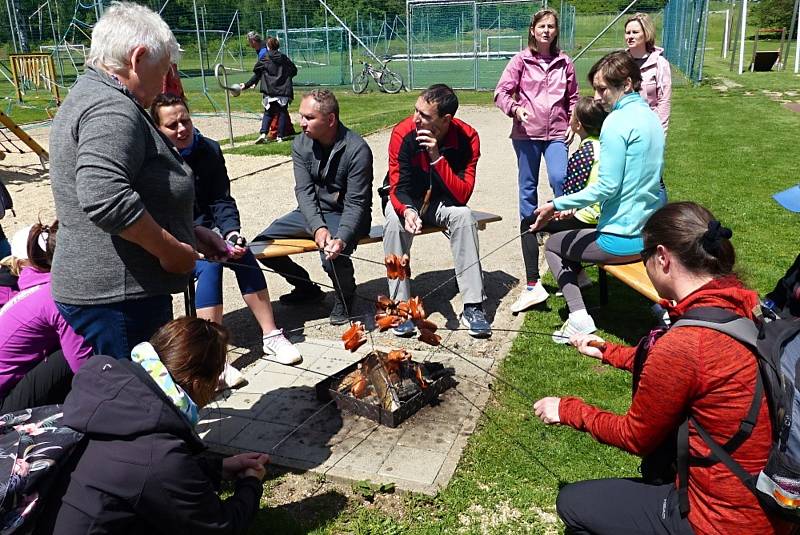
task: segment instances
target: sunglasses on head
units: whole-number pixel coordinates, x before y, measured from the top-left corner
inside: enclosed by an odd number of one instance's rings
[[[640,255],[644,264],[647,260],[654,255],[657,249],[657,245],[649,247],[647,247],[641,250]]]

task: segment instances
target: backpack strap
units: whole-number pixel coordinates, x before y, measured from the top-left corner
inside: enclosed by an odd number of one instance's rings
[[[749,490],[756,492],[752,474],[747,473],[730,455],[751,435],[756,423],[761,407],[764,390],[763,381],[760,372],[757,368],[756,383],[752,400],[745,418],[741,420],[738,430],[726,443],[721,445],[691,416],[679,427],[677,443],[678,498],[681,515],[685,517],[689,510],[688,491],[688,468],[690,464],[697,466],[709,466],[722,462],[742,481]],[[759,328],[753,321],[724,309],[713,307],[699,307],[688,312],[673,324],[673,328],[684,326],[694,326],[708,328],[725,334],[756,351],[759,334]],[[688,435],[688,425],[690,421],[704,442],[709,446],[711,453],[705,457],[693,457],[689,456]]]

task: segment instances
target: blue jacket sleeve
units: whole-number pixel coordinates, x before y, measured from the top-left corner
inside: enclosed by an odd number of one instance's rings
[[[576,208],[582,208],[605,200],[612,197],[619,192],[625,172],[628,141],[626,132],[614,127],[607,120],[601,133],[600,140],[600,158],[598,180],[581,191],[554,199],[553,203],[556,210],[564,210]]]

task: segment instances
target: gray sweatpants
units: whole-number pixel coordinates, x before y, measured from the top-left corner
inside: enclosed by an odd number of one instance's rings
[[[546,243],[545,254],[548,265],[559,287],[562,291],[570,312],[586,309],[577,281],[577,276],[581,268],[581,262],[608,264],[625,264],[635,262],[641,259],[640,254],[621,256],[611,254],[598,247],[596,240],[600,234],[594,229],[582,229],[559,232],[551,235]]]
[[[481,304],[485,299],[481,266],[479,260],[479,245],[477,224],[469,207],[463,206],[447,206],[440,200],[433,199],[427,211],[422,217],[424,224],[447,228],[453,258],[457,281],[463,304]],[[384,236],[383,241],[385,254],[409,255],[414,236],[405,230],[404,221],[399,218],[390,202],[385,207],[386,222],[384,226]],[[390,296],[397,300],[408,300],[411,296],[410,280],[388,280]]]

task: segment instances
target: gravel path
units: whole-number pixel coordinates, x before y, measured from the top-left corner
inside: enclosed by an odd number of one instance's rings
[[[524,275],[519,242],[515,241],[488,255],[491,251],[518,234],[516,162],[508,135],[511,121],[495,108],[463,107],[457,115],[479,131],[482,146],[475,191],[469,204],[475,209],[501,214],[503,222],[490,224],[480,235],[487,299],[486,310],[496,329],[516,329],[522,319],[511,315],[508,308],[516,296],[518,279]],[[285,157],[261,157],[226,155],[227,167],[232,180],[232,191],[242,215],[243,233],[252,238],[275,218],[295,207],[292,168]],[[16,228],[37,220],[48,221],[55,215],[47,172],[42,171],[36,156],[10,155],[0,163],[0,174],[14,197],[18,217],[4,219],[2,224],[9,237]],[[291,287],[276,274],[266,274],[278,324],[299,340],[304,335],[314,338],[337,338],[343,330],[327,325],[326,319],[333,300],[332,293],[320,306],[285,308],[276,299]],[[436,234],[416,238],[412,251],[413,293],[423,295],[453,276],[452,260],[445,236]],[[243,364],[261,356],[259,328],[240,298],[234,277],[229,271],[225,277],[225,323],[232,331]],[[507,351],[514,334],[498,331],[488,340],[474,340],[461,330],[442,334],[449,338],[447,345],[463,353],[500,359]],[[445,328],[458,328],[458,316],[463,307],[453,279],[424,301],[432,321]],[[382,266],[355,260],[359,295],[372,296],[388,291]],[[375,157],[375,190],[383,179],[387,168],[387,151],[390,129],[367,137]],[[226,117],[197,116],[195,123],[207,137],[223,140],[227,137]],[[329,283],[315,254],[294,256],[319,282]],[[234,120],[234,134],[258,131],[259,117],[239,114]],[[387,333],[375,337],[375,344],[424,349],[414,341],[400,341]],[[382,262],[383,252],[381,244],[370,244],[358,249],[355,255]],[[28,129],[32,136],[47,147],[48,127],[44,125]],[[383,223],[379,200],[376,193],[373,211],[373,224]],[[362,301],[356,308],[356,313],[371,314],[371,304]],[[182,298],[175,296],[176,314],[182,313]],[[551,194],[542,173],[543,197]]]

